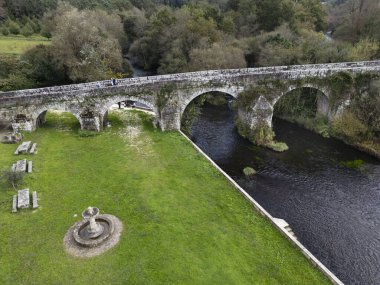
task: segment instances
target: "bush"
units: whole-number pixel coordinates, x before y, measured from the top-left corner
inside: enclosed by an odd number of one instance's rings
[[[28,24],[26,24],[21,30],[21,34],[26,37],[28,37],[32,35],[33,35],[34,31],[32,27]]]
[[[20,172],[18,171],[16,172],[12,170],[3,170],[2,173],[1,177],[8,185],[13,187],[16,191],[17,190],[17,186],[21,185],[23,181],[24,175],[25,177],[25,172]]]
[[[268,148],[272,149],[274,151],[279,152],[283,152],[289,149],[289,148],[286,143],[282,142],[272,141],[272,142],[266,145],[264,145]]]
[[[346,140],[353,143],[363,141],[367,137],[368,133],[368,129],[351,111],[345,110],[342,115],[334,120],[332,124],[332,128],[334,133],[339,137],[341,137]]]
[[[260,145],[267,145],[273,142],[274,134],[274,133],[270,127],[267,124],[263,123],[258,123],[256,127],[252,132],[252,140],[255,144]]]
[[[6,21],[8,22],[6,23],[8,27],[11,34],[15,34],[16,35],[20,33],[20,27],[18,23],[11,20],[8,20],[10,21]]]
[[[253,168],[249,167],[245,167],[243,170],[244,175],[248,177],[248,176],[252,176],[256,174],[257,173]]]
[[[1,28],[1,31],[2,35],[7,36],[11,33],[10,32],[8,28],[4,26],[4,27]]]

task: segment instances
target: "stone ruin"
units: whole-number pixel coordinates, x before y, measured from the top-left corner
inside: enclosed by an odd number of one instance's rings
[[[23,139],[23,135],[21,133],[17,132],[11,132],[1,138],[1,142],[7,144],[14,144],[21,141]]]
[[[16,155],[23,154],[36,154],[37,152],[37,143],[33,143],[33,145],[31,141],[28,141],[24,142],[20,145],[18,147],[15,152]]]
[[[14,213],[16,213],[18,209],[26,209],[30,208],[30,194],[29,189],[24,189],[22,190],[18,190],[18,194],[13,196],[12,211]],[[37,209],[39,207],[38,203],[38,199],[37,192],[33,190],[32,197],[32,207],[33,209]]]

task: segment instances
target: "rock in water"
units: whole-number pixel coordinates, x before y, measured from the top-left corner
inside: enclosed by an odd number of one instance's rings
[[[248,177],[250,177],[256,174],[257,173],[256,170],[251,167],[245,167],[243,170],[244,175]]]

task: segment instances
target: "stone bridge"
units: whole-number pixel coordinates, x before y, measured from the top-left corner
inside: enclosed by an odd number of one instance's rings
[[[112,105],[121,101],[130,100],[141,102],[153,109],[155,113],[155,123],[163,130],[179,130],[183,113],[190,102],[198,96],[208,92],[216,91],[226,93],[237,99],[238,103],[238,119],[249,129],[254,129],[258,123],[263,122],[271,128],[274,104],[283,96],[294,89],[306,87],[319,89],[325,96],[318,96],[318,112],[322,113],[331,118],[350,102],[351,94],[361,88],[366,88],[362,83],[380,74],[380,61],[360,62],[271,67],[205,71],[167,75],[120,79],[116,86],[112,86],[109,81],[104,81],[0,93],[0,122],[17,125],[22,125],[25,129],[34,130],[43,122],[47,110],[58,110],[72,113],[79,121],[82,129],[101,131],[106,120],[107,112]]]

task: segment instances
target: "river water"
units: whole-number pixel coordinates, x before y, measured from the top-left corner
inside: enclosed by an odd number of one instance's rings
[[[206,153],[274,217],[285,219],[289,224],[299,240],[323,263],[346,284],[380,284],[380,162],[371,157],[352,148],[335,139],[327,139],[293,124],[280,120],[274,120],[274,129],[278,140],[286,142],[290,148],[287,152],[279,153],[255,146],[238,135],[234,123],[234,112],[226,106],[213,106],[205,103],[198,121],[194,123],[192,130],[192,140]],[[342,166],[341,163],[358,159],[366,162],[358,169],[352,169]],[[259,173],[252,179],[245,178],[242,171],[245,166],[251,166]]]

